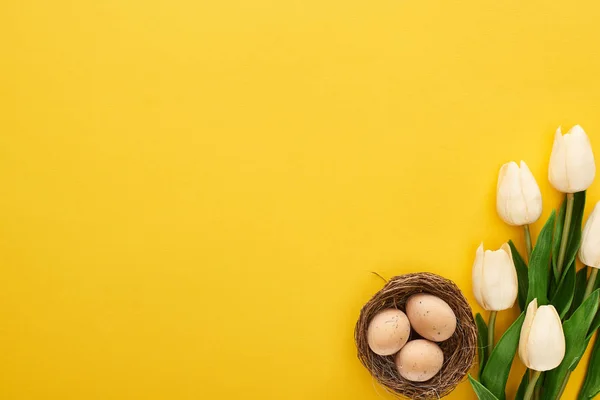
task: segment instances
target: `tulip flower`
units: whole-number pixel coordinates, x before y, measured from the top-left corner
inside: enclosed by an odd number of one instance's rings
[[[557,129],[549,164],[548,177],[551,184],[559,191],[566,193],[567,204],[561,242],[558,255],[557,268],[559,277],[562,271],[572,216],[574,201],[574,193],[586,190],[594,180],[595,174],[595,163],[593,153],[589,139],[585,132],[580,126],[576,125],[563,136],[560,127]]]
[[[520,166],[513,162],[509,162],[501,167],[498,179],[497,192],[497,212],[504,222],[510,225],[519,226],[530,224],[538,220],[541,215],[542,209],[542,201],[540,189],[534,177],[525,162],[521,161]]]
[[[490,311],[488,326],[488,346],[487,351],[490,353],[494,345],[494,339],[495,323],[497,312],[503,310],[510,308],[513,306],[518,294],[518,281],[510,247],[507,243],[503,244],[499,250],[495,251],[488,250],[484,252],[483,243],[477,249],[472,273],[473,289],[475,298],[483,309]]]
[[[533,299],[528,305],[524,322],[521,329],[518,352],[521,360],[526,367],[534,371],[524,394],[524,400],[530,400],[532,396],[534,389],[541,372],[553,369],[560,365],[565,355],[565,338],[560,317],[553,305],[547,305],[538,307],[537,299]]]
[[[563,136],[560,127],[556,131],[554,143],[550,159],[548,177],[551,184],[558,190],[565,193],[573,193],[583,191],[589,187],[593,181],[595,176],[595,164],[594,157],[589,139],[584,130],[578,125],[576,125]]]
[[[581,245],[579,252],[579,260],[585,265],[591,267],[591,271],[584,296],[584,298],[590,294],[594,287],[598,271],[600,267],[600,201],[595,206],[586,223],[583,231]]]
[[[520,166],[514,162],[510,162],[502,166],[499,173],[497,188],[497,198],[496,206],[498,214],[505,223],[515,226],[523,226],[525,233],[525,239],[528,257],[531,257],[532,246],[529,225],[538,220],[541,215],[542,209],[542,199],[540,189],[534,177],[525,162],[521,161]]]
[[[478,247],[472,273],[474,295],[480,306],[486,310],[493,311],[499,311],[508,309],[513,306],[518,294],[518,281],[510,247],[506,242],[498,251],[487,250],[484,252],[483,243]]]
[[[538,307],[537,299],[533,299],[528,305],[524,322],[521,331],[519,345],[519,356],[524,365],[530,369],[537,371],[546,371],[556,368],[563,360],[565,353],[565,339],[560,317],[553,305],[546,305]]]
[[[595,206],[586,223],[583,231],[582,238],[581,247],[579,251],[579,258],[583,264],[595,268],[595,269],[600,268],[600,201]]]

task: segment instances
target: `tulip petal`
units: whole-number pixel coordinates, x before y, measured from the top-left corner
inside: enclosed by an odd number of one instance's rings
[[[579,125],[575,125],[564,137],[563,136],[566,150],[566,157],[567,173],[569,184],[569,193],[573,193],[585,190],[590,186],[594,179],[595,175],[595,163],[593,153],[589,139],[584,130]]]
[[[497,212],[500,217],[508,224],[512,225],[512,222],[509,217],[509,213],[507,205],[507,197],[509,193],[507,182],[507,176],[509,171],[510,163],[506,163],[501,166],[498,176],[497,190],[496,203]]]
[[[566,192],[569,190],[569,186],[566,165],[566,149],[560,126],[556,132],[552,150],[550,158],[548,174],[548,178],[551,184],[558,190],[562,192]]]
[[[540,189],[533,175],[525,162],[521,160],[520,165],[520,169],[521,187],[522,193],[526,207],[526,224],[530,224],[536,221],[540,218],[542,211],[542,198]]]
[[[487,310],[488,309],[484,301],[482,293],[483,283],[483,272],[484,254],[483,243],[481,243],[477,250],[472,272],[472,278],[473,292],[477,302],[479,303],[481,307]]]
[[[533,299],[527,307],[525,319],[523,324],[521,330],[518,353],[521,360],[524,365],[528,368],[530,368],[529,359],[527,351],[527,347],[532,324],[536,313],[538,308],[537,303],[537,299]]]
[[[556,368],[563,360],[565,353],[565,338],[560,318],[555,308],[550,305],[539,307],[535,315],[529,334],[527,341],[527,348],[529,367],[537,371],[546,371]]]
[[[510,283],[517,288],[517,292],[519,289],[519,279],[517,276],[517,270],[515,266],[514,260],[512,255],[512,251],[508,243],[505,243],[500,246],[500,250],[503,250],[508,256],[509,264],[512,266],[511,271],[515,271],[514,272],[513,274],[509,274],[504,278]]]
[[[519,166],[513,161],[503,165],[499,174],[497,189],[497,211],[501,218],[509,225],[523,225],[527,223],[527,207],[521,186],[521,182]]]
[[[579,251],[579,257],[583,264],[596,268],[600,268],[600,218],[598,218],[598,214],[600,214],[600,202],[597,202],[585,225],[582,236],[581,247]]]
[[[496,251],[487,250],[484,255],[482,297],[489,310],[501,311],[512,307],[518,294],[518,285],[516,272],[510,252],[501,249]]]

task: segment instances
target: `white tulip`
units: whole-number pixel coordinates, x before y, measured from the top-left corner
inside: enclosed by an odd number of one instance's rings
[[[511,161],[501,167],[499,174],[497,188],[497,212],[503,221],[510,225],[520,226],[530,224],[538,220],[542,212],[542,199],[540,189],[535,179],[530,170],[524,161],[520,161],[520,167],[516,163]]]
[[[537,371],[547,371],[555,368],[559,366],[563,359],[565,354],[565,339],[560,317],[553,305],[547,305],[538,307],[536,298],[528,304],[524,322],[521,329],[519,345],[519,356],[524,365],[528,368]]]
[[[600,201],[595,206],[586,223],[583,231],[582,238],[581,247],[579,251],[579,258],[583,264],[595,268],[600,268],[600,216],[599,218],[600,210]]]
[[[584,130],[578,124],[572,128],[563,136],[560,127],[557,129],[550,159],[548,177],[551,184],[558,190],[565,193],[573,193],[583,191],[589,187],[593,181],[595,176],[595,164],[594,157],[589,139]]]
[[[513,306],[518,294],[518,281],[510,247],[505,242],[499,250],[495,251],[488,250],[484,252],[483,243],[478,247],[472,273],[473,289],[475,297],[480,306],[486,310],[493,311],[499,311],[511,308]]]

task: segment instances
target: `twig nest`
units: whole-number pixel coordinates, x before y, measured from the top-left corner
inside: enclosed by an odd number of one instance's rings
[[[475,360],[477,343],[477,332],[471,308],[458,287],[451,281],[433,273],[412,273],[394,277],[363,306],[355,330],[355,340],[358,352],[358,358],[378,382],[397,396],[420,400],[440,398],[450,393],[465,377]],[[439,372],[429,379],[419,382],[406,379],[398,371],[396,354],[383,356],[375,353],[370,349],[368,339],[368,328],[375,315],[384,310],[392,308],[406,312],[406,303],[411,296],[420,293],[426,293],[436,296],[446,302],[456,317],[456,330],[447,340],[437,343],[443,355],[443,364]],[[414,330],[411,334],[411,340],[422,338]],[[410,341],[402,349],[406,349]]]

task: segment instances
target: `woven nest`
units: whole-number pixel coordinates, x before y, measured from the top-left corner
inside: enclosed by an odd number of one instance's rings
[[[450,393],[464,378],[473,364],[476,355],[477,339],[477,332],[471,308],[458,287],[452,281],[431,273],[413,273],[392,278],[362,309],[355,330],[355,340],[358,351],[358,358],[380,384],[399,397],[406,397],[412,399],[437,399]],[[457,327],[453,336],[444,342],[438,343],[444,354],[444,363],[439,373],[426,382],[412,382],[403,378],[398,374],[393,355],[389,356],[380,356],[370,350],[367,340],[367,330],[370,320],[380,311],[387,308],[395,308],[405,311],[405,303],[411,295],[424,292],[432,294],[447,302],[457,316]],[[420,338],[416,332],[411,331],[411,340]]]

